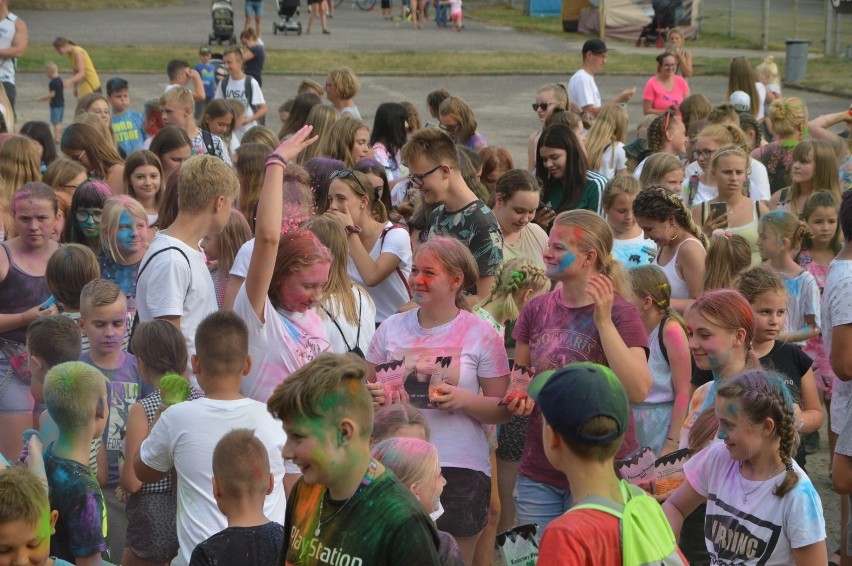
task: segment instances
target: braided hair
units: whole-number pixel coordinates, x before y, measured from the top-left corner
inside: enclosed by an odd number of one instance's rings
[[[752,423],[757,424],[768,418],[774,419],[776,433],[780,441],[779,453],[786,470],[784,480],[776,486],[773,494],[781,498],[797,485],[799,478],[793,467],[793,457],[799,445],[799,435],[794,426],[793,400],[782,376],[760,369],[754,369],[742,373],[727,381],[719,387],[716,393],[717,397],[739,401],[743,413]]]
[[[664,112],[653,120],[648,127],[647,136],[647,145],[649,150],[654,153],[661,151],[667,142],[666,133],[670,132],[675,124],[681,121],[673,112]]]
[[[635,216],[661,222],[665,222],[669,217],[673,217],[678,225],[689,232],[707,248],[709,240],[695,222],[690,211],[680,196],[672,193],[660,186],[651,186],[642,190],[637,196],[633,203],[633,212]]]
[[[494,282],[488,296],[476,306],[482,307],[490,303],[496,303],[501,309],[506,320],[516,320],[519,314],[517,298],[524,290],[529,289],[539,293],[549,289],[550,282],[542,268],[532,263],[528,258],[513,258],[503,262],[496,272]]]

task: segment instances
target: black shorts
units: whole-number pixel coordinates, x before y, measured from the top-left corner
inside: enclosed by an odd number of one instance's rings
[[[510,421],[504,424],[499,427],[498,442],[498,447],[496,451],[497,458],[510,462],[519,462],[523,453],[529,418],[513,416]]]
[[[447,483],[440,498],[445,513],[435,522],[438,529],[449,533],[457,537],[467,537],[476,535],[484,528],[487,522],[491,496],[491,478],[482,472],[461,468],[442,467],[442,473]]]

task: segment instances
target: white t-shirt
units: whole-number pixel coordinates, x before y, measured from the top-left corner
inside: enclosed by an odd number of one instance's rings
[[[299,473],[298,468],[290,464],[286,467],[281,455],[286,439],[281,422],[273,418],[264,404],[248,399],[227,401],[203,398],[173,406],[165,411],[141,445],[140,456],[144,463],[155,470],[166,472],[174,468],[177,472],[177,533],[181,551],[172,563],[180,566],[187,565],[195,546],[228,526],[226,517],[220,512],[213,496],[212,481],[212,454],[217,443],[227,433],[236,428],[251,428],[268,451],[271,472],[275,479],[274,491],[265,499],[264,513],[271,520],[283,524],[285,516],[285,499],[283,479],[285,473]]]
[[[230,78],[227,85],[227,92],[223,94],[222,87],[224,81],[220,82],[214,95],[214,99],[235,99],[240,101],[245,106],[244,119],[252,116],[255,112],[250,105],[257,107],[262,104],[266,104],[261,88],[254,78],[247,75],[241,79],[236,79]],[[234,136],[240,141],[244,133],[257,124],[255,121],[244,123],[242,127],[234,131]],[[251,105],[249,103],[245,90],[245,82],[247,78],[251,81],[252,95]]]
[[[765,109],[766,92],[766,88],[764,84],[759,81],[756,81],[755,85],[758,95],[759,102],[758,109],[758,115],[754,118],[759,122],[764,118],[765,114],[764,107]]]
[[[746,566],[787,566],[793,563],[792,549],[803,547],[826,540],[825,525],[820,498],[811,481],[794,460],[792,466],[799,478],[797,485],[781,498],[772,493],[785,477],[783,471],[768,481],[751,481],[740,475],[740,463],[731,458],[724,442],[718,441],[711,444],[690,459],[685,465],[686,480],[695,491],[707,499],[704,533],[706,546],[714,564],[734,564]],[[743,502],[744,494],[748,492],[748,502]]]
[[[410,235],[405,229],[393,227],[393,223],[387,222],[384,228],[386,232],[384,238],[379,237],[369,254],[370,258],[375,262],[384,253],[389,253],[399,258],[398,268],[403,278],[396,269],[377,285],[371,287],[366,286],[351,257],[348,260],[348,273],[351,280],[365,287],[369,293],[375,304],[376,313],[375,318],[378,324],[397,312],[400,307],[408,302],[410,298],[406,281],[410,274],[412,261],[412,253]]]
[[[830,265],[829,271],[825,284],[821,304],[821,333],[827,350],[831,349],[833,327],[852,324],[852,260],[833,260]],[[852,382],[846,382],[836,379],[833,386],[831,404],[831,430],[838,434],[843,430],[847,417],[848,405],[852,397]]]
[[[249,269],[250,262],[254,247],[255,239],[253,238],[244,243],[240,248],[235,258],[230,271],[230,276],[236,276],[245,279]]]
[[[805,316],[815,315],[815,324],[819,327],[821,322],[819,286],[814,276],[806,270],[793,279],[781,274],[781,279],[785,283],[787,294],[787,314],[784,327],[785,332],[796,332],[805,326]],[[799,346],[804,344],[800,341]]]
[[[623,142],[616,142],[614,153],[611,144],[606,147],[602,155],[601,167],[594,171],[604,176],[609,180],[615,177],[617,171],[622,170],[627,168],[627,159]]]
[[[297,313],[276,310],[267,297],[264,306],[264,318],[265,322],[261,322],[251,305],[244,285],[242,285],[236,296],[233,309],[247,324],[249,332],[249,353],[253,361],[250,373],[243,378],[242,394],[265,404],[278,385],[292,373],[314,359],[321,353],[328,350],[329,344],[320,318],[312,311]]]
[[[169,316],[180,316],[180,329],[184,335],[190,356],[195,354],[195,333],[198,326],[205,317],[217,311],[218,307],[213,283],[202,252],[187,245],[183,242],[161,231],[156,234],[140,265],[140,269],[145,268],[142,277],[138,279],[136,293],[137,310],[140,322],[146,322],[158,317]],[[190,263],[176,250],[170,250],[160,253],[151,259],[154,253],[167,247],[176,247],[183,251]]]
[[[353,284],[352,292],[356,300],[356,313],[360,312],[360,324],[351,325],[343,314],[342,306],[335,300],[328,308],[328,312],[335,318],[330,318],[320,305],[315,306],[313,310],[321,320],[324,331],[330,345],[330,351],[341,354],[346,353],[357,345],[364,354],[367,350],[376,330],[376,308],[368,293],[362,288]]]
[[[766,167],[760,162],[753,158],[749,158],[749,165],[750,169],[748,178],[749,184],[749,197],[754,201],[762,200],[768,202],[771,196],[769,181]],[[709,186],[699,182],[698,191],[692,202],[693,206],[709,201],[718,196],[718,188],[714,186]],[[682,196],[684,199],[690,182],[690,178],[694,175],[701,175],[702,171],[697,161],[695,161],[686,166],[684,180],[682,184],[683,190]]]
[[[625,239],[614,239],[612,253],[613,257],[622,263],[625,267],[632,268],[653,264],[658,252],[656,244],[653,240],[647,239],[641,234],[635,238]]]
[[[439,369],[438,357],[446,361],[443,367],[447,372],[447,382],[476,395],[480,389],[479,380],[506,376],[509,372],[508,361],[503,342],[490,324],[464,309],[451,321],[439,327],[423,330],[418,321],[418,308],[389,317],[377,330],[366,357],[371,364],[383,364],[391,361],[404,360],[405,374],[405,389],[414,405],[423,412],[431,427],[431,442],[437,447],[441,466],[464,468],[491,474],[488,445],[481,422],[461,411],[446,411],[416,402],[412,393],[423,395],[428,387],[429,377]]]
[[[572,75],[568,83],[568,93],[570,102],[577,105],[582,109],[586,106],[591,105],[598,107],[602,107],[602,101],[600,93],[593,76],[581,68]]]

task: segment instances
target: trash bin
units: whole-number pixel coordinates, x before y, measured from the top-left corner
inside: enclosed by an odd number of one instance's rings
[[[786,39],[786,51],[785,72],[784,81],[788,82],[800,80],[805,78],[807,73],[807,64],[809,48],[811,41],[802,39]]]

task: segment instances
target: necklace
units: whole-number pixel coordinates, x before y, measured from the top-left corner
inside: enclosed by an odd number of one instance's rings
[[[743,493],[743,503],[747,503],[749,495],[750,495],[759,489],[768,481],[780,472],[784,466],[783,462],[765,479],[761,482],[755,487],[749,491],[747,491],[743,483],[742,474],[742,462],[740,462],[739,469],[738,479],[741,489]]]
[[[314,537],[319,537],[321,532],[321,527],[332,521],[337,515],[341,513],[346,506],[360,491],[364,487],[368,486],[375,479],[377,470],[378,463],[375,459],[371,459],[370,464],[364,477],[356,490],[343,504],[340,508],[335,511],[327,520],[322,520],[323,504],[325,496],[328,492],[327,488],[320,501],[317,526],[314,532]]]

